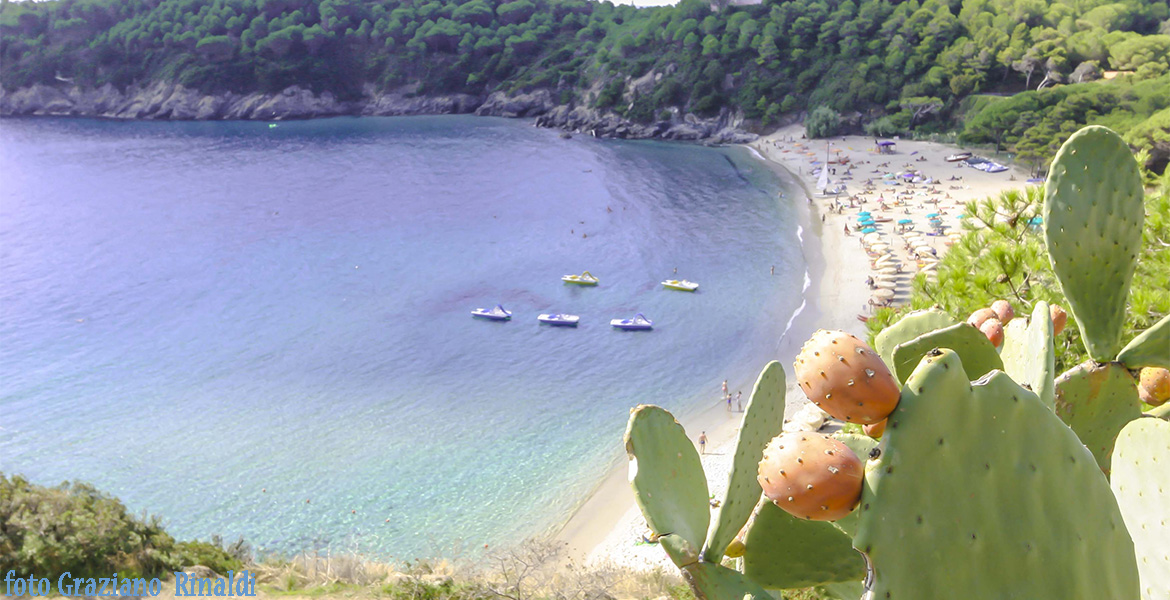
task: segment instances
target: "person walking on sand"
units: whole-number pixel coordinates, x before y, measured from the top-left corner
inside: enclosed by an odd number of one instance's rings
[[[698,439],[701,454],[705,454],[705,449],[707,442],[707,438],[704,430],[700,435]]]

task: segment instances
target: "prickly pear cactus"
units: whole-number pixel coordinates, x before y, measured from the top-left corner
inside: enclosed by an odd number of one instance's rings
[[[692,564],[682,570],[684,577],[694,592],[697,600],[772,600],[772,596],[756,583],[737,571],[712,563],[701,562]]]
[[[1142,600],[1170,600],[1170,422],[1145,417],[1129,423],[1119,434],[1112,458],[1113,470],[1111,486],[1116,497],[1126,526],[1133,539],[1137,558]]]
[[[743,565],[744,574],[764,587],[770,589],[798,588],[837,582],[860,581],[865,577],[865,563],[861,555],[853,549],[849,536],[828,522],[802,520],[790,515],[765,498],[757,507],[747,532]]]
[[[896,346],[909,341],[926,333],[951,326],[959,322],[941,310],[932,309],[911,312],[895,323],[886,328],[874,338],[874,349],[892,371],[894,367],[893,353]]]
[[[1064,373],[1055,381],[1056,391],[1055,412],[1077,435],[1085,446],[1090,450],[1104,472],[1109,475],[1111,455],[1117,435],[1127,423],[1141,416],[1141,408],[1134,379],[1124,367],[1116,363],[1097,364],[1090,360]]]
[[[657,406],[641,405],[632,410],[625,435],[625,446],[629,461],[629,477],[637,503],[652,532],[662,535],[659,542],[675,564],[681,567],[697,562],[705,539],[710,517],[707,483],[698,453],[682,427],[669,412]]]
[[[1170,369],[1170,315],[1168,315],[1133,340],[1118,354],[1117,361],[1123,363],[1128,369],[1137,369],[1145,367],[1156,367]]]
[[[758,378],[743,416],[742,425],[738,438],[727,490],[707,538],[707,546],[703,552],[704,559],[709,562],[719,563],[726,549],[747,521],[760,497],[761,489],[756,480],[756,466],[768,441],[779,431],[784,417],[786,388],[784,370],[779,362],[774,361],[766,365]]]
[[[904,384],[900,404],[890,416],[878,457],[869,461],[854,546],[868,555],[874,571],[872,598],[914,599],[1059,598],[1063,600],[1132,599],[1139,595],[1135,551],[1110,488],[1093,458],[1077,438],[1037,397],[998,371],[972,384],[957,353],[944,349],[928,354]]]
[[[1119,348],[1129,290],[1141,242],[1144,216],[1144,192],[1137,164],[1129,148],[1117,134],[1105,127],[1089,126],[1072,135],[1055,155],[1045,187],[1043,227],[1051,263],[1076,320],[1090,356],[1100,362],[1112,361]]]
[[[1042,301],[1036,304],[1032,312],[1031,319],[1025,326],[1022,319],[1016,319],[1009,323],[1005,337],[1005,342],[1000,355],[1004,365],[1004,371],[1014,380],[1029,387],[1049,409],[1054,408],[1055,394],[1055,349],[1053,341],[1053,327],[1050,317],[1049,305]]]
[[[898,380],[904,383],[926,353],[936,348],[949,348],[958,353],[968,367],[971,375],[978,377],[994,369],[1003,369],[1003,363],[995,348],[983,333],[967,323],[959,323],[942,329],[929,332],[898,345],[894,351],[894,364]]]

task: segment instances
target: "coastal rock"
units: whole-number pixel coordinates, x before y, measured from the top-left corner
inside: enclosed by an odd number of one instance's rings
[[[208,567],[201,565],[195,565],[183,568],[183,573],[196,578],[214,578],[219,577],[217,573]]]
[[[383,92],[370,85],[364,86],[362,99],[342,101],[329,92],[318,94],[295,84],[277,93],[254,92],[245,94],[222,92],[209,94],[171,82],[156,82],[145,86],[133,85],[121,90],[109,84],[96,88],[83,88],[79,86],[38,84],[12,91],[0,90],[0,116],[73,116],[121,119],[196,120],[266,120],[299,119],[344,115],[390,116],[436,114],[469,114],[510,117],[536,117],[536,126],[590,134],[599,137],[634,139],[652,138],[687,141],[704,141],[712,144],[745,143],[755,139],[756,135],[743,131],[743,114],[725,110],[714,118],[703,118],[671,107],[667,118],[651,123],[635,123],[615,113],[584,106],[555,104],[552,91],[545,89],[516,94],[495,92],[485,97],[467,94],[418,95],[418,86],[407,86]]]
[[[481,116],[526,117],[533,117],[545,114],[556,106],[552,99],[551,91],[546,90],[536,90],[536,91],[509,96],[501,92],[492,92],[482,104],[476,109],[475,114]]]

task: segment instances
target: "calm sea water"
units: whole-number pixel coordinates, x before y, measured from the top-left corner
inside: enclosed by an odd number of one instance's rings
[[[684,413],[712,404],[724,377],[748,394],[755,374],[775,353],[786,324],[800,305],[804,272],[793,206],[776,200],[782,183],[744,150],[560,137],[517,120],[439,118],[336,119],[286,123],[132,123],[45,119],[0,121],[0,470],[47,484],[83,479],[122,499],[133,510],[159,514],[177,537],[243,536],[262,551],[343,550],[399,559],[442,554],[542,533],[561,521],[621,453],[620,439],[630,406],[650,401]],[[607,322],[639,311],[657,322],[651,333],[615,332]],[[583,320],[576,330],[541,327],[534,317],[544,311],[574,312]],[[516,313],[511,323],[477,322],[468,310],[500,303]],[[664,290],[657,284],[673,271],[703,284],[696,295]],[[587,269],[602,279],[598,289],[565,286],[559,276]]]

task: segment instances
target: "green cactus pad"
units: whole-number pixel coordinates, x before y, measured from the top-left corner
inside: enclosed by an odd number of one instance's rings
[[[1117,361],[1123,363],[1128,369],[1138,369],[1146,367],[1170,368],[1170,315],[1167,315],[1157,323],[1132,340],[1118,355]]]
[[[1110,473],[1110,459],[1116,437],[1126,424],[1141,416],[1141,406],[1134,379],[1124,367],[1116,363],[1097,364],[1090,360],[1067,371],[1055,381],[1056,391],[1055,412],[1077,435],[1092,453],[1105,473]]]
[[[969,365],[969,373],[973,378],[977,378],[994,369],[1003,369],[1003,363],[994,346],[978,329],[966,323],[958,323],[951,326],[924,334],[895,347],[893,356],[896,375],[900,382],[905,382],[923,357],[934,348],[949,348],[958,353],[965,365]]]
[[[1113,470],[1111,485],[1125,523],[1134,543],[1141,588],[1141,600],[1167,600],[1170,596],[1170,422],[1146,417],[1129,423],[1119,434],[1112,458]]]
[[[650,529],[663,536],[659,542],[679,567],[698,560],[698,553],[704,542],[710,517],[708,487],[698,453],[682,427],[668,411],[653,405],[641,405],[632,410],[625,435],[625,446],[629,461],[629,477],[636,501]]]
[[[702,554],[707,562],[719,563],[727,547],[746,523],[762,492],[757,479],[757,470],[764,448],[773,437],[779,434],[783,423],[786,387],[784,370],[779,362],[774,361],[767,364],[758,377],[744,414],[731,470],[729,474],[727,491],[707,536],[707,545]]]
[[[911,312],[895,323],[884,329],[874,339],[874,349],[892,371],[894,367],[894,350],[897,345],[909,341],[926,333],[951,326],[958,322],[948,314],[936,309],[929,309]]]
[[[1004,371],[1016,382],[1027,385],[1049,409],[1054,408],[1055,390],[1054,384],[1055,374],[1055,349],[1053,341],[1053,328],[1047,303],[1042,301],[1037,303],[1032,312],[1031,320],[1025,324],[1023,319],[1013,319],[1005,329],[1005,340],[1000,356],[1004,366]]]
[[[798,519],[765,499],[758,507],[744,541],[743,572],[749,577],[767,589],[784,589],[804,587],[834,582],[860,581],[865,575],[865,560],[852,546],[850,537],[829,522]]]
[[[756,583],[737,571],[712,563],[701,562],[690,565],[683,569],[684,577],[693,590],[697,600],[773,600],[771,595]]]
[[[860,526],[853,545],[867,554],[874,570],[873,599],[924,599],[946,597],[958,600],[997,598],[1084,600],[1137,598],[1138,578],[1134,549],[1109,485],[1093,458],[1076,437],[1034,394],[1018,385],[1002,372],[971,383],[956,352],[941,350],[925,357],[903,387],[900,403],[890,417],[877,457],[868,463],[860,510]]]
[[[855,582],[825,584],[824,586],[818,586],[818,590],[822,593],[837,600],[856,600],[862,597],[865,591],[863,583],[860,581]]]
[[[1119,348],[1129,289],[1141,244],[1144,215],[1144,190],[1136,161],[1123,139],[1109,128],[1089,125],[1072,135],[1055,155],[1045,187],[1043,227],[1051,263],[1075,318],[1090,356],[1101,363],[1113,360]]]

